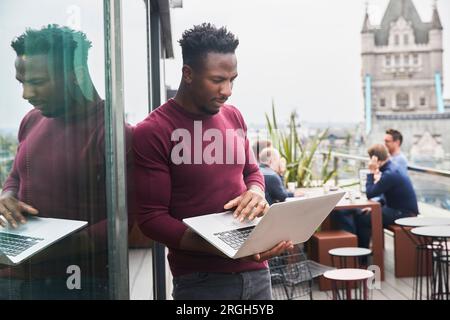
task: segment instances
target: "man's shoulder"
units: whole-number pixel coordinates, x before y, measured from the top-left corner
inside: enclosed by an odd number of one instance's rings
[[[239,127],[246,129],[246,124],[244,119],[241,113],[238,108],[232,105],[227,104],[222,106],[221,112],[222,116],[239,124]]]
[[[272,169],[270,167],[260,166],[259,168],[261,172],[264,176],[269,178],[276,177],[277,177],[277,173]]]
[[[135,128],[135,134],[144,131],[152,130],[156,130],[160,131],[164,129],[171,118],[170,112],[167,103],[150,112],[145,119],[137,124]]]
[[[133,132],[133,146],[138,149],[150,151],[156,146],[166,149],[170,143],[173,131],[177,128],[175,123],[171,116],[167,111],[165,105],[162,106],[153,111],[142,121],[135,126]]]
[[[39,110],[35,108],[33,108],[23,117],[22,122],[32,121],[35,120],[39,120],[45,118]]]
[[[404,153],[400,153],[392,157],[393,158],[398,162],[407,163],[408,160],[407,159]]]
[[[21,123],[19,129],[19,140],[21,140],[27,133],[30,130],[40,121],[45,119],[45,118],[41,113],[40,111],[34,108],[31,110],[22,118]]]
[[[223,114],[228,115],[235,115],[241,117],[242,117],[242,115],[237,107],[233,106],[235,105],[224,104],[221,109],[223,113]]]
[[[395,179],[397,180],[403,176],[403,172],[400,166],[396,163],[391,160],[389,165],[386,170],[382,173],[382,179],[383,177],[386,179]]]

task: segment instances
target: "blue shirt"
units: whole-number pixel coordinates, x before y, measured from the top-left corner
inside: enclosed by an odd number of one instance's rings
[[[281,177],[272,169],[268,166],[264,164],[260,164],[260,172],[264,175],[265,185],[265,196],[267,201],[270,205],[276,202],[281,202],[285,201],[286,197],[293,197],[293,193],[287,191],[284,186]]]
[[[367,198],[372,198],[383,194],[386,200],[386,205],[391,208],[398,210],[404,213],[415,214],[419,214],[416,195],[410,179],[405,171],[390,160],[379,169],[382,173],[380,180],[375,185],[374,180],[374,174],[367,174],[366,190]]]
[[[408,162],[405,155],[402,153],[400,153],[394,156],[391,156],[391,161],[398,166],[398,167],[407,172],[408,168]]]

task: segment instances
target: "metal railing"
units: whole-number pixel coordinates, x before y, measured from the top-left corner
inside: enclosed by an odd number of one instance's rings
[[[411,171],[435,175],[443,177],[447,177],[450,178],[450,171],[431,168],[413,165],[408,165],[408,170]],[[365,157],[361,156],[351,155],[343,153],[336,152],[332,152],[331,155],[334,159],[338,159],[340,158],[360,161],[363,162],[367,162],[370,160],[369,157]],[[334,163],[334,169],[338,169],[338,166],[339,162],[335,160]],[[323,151],[319,152],[324,156],[325,156],[329,153],[324,151]]]
[[[415,189],[417,198],[419,203],[431,205],[435,210],[450,213],[450,171],[431,168],[414,165],[408,165],[408,172]],[[353,155],[337,152],[332,152],[331,156],[333,159],[332,164],[337,173],[335,177],[335,185],[339,186],[342,179],[347,173],[347,178],[355,182],[347,185],[347,186],[359,183],[358,169],[367,168],[368,157]],[[329,153],[324,151],[319,153],[325,159]],[[359,165],[354,163],[347,163],[351,161],[359,162]]]

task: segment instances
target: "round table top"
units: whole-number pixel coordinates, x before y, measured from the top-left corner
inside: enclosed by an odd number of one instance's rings
[[[374,273],[368,270],[363,269],[347,268],[342,268],[344,269],[339,269],[327,271],[323,274],[324,277],[331,280],[343,281],[362,280],[368,279],[373,277]]]
[[[416,235],[423,236],[433,237],[442,238],[450,238],[450,226],[427,226],[423,227],[418,227],[411,230],[412,233]]]
[[[406,218],[402,218],[395,220],[396,225],[411,227],[433,226],[441,226],[450,225],[450,218],[432,217],[410,217]]]
[[[357,256],[362,256],[369,255],[373,252],[370,249],[357,247],[343,247],[341,248],[337,248],[329,250],[329,254],[335,256],[344,256],[348,257]]]

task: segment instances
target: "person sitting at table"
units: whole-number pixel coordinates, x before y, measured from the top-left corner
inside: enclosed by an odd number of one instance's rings
[[[259,165],[260,163],[260,161],[259,156],[262,150],[266,149],[264,148],[268,148],[272,147],[272,142],[269,140],[260,140],[258,137],[257,140],[253,143],[252,148],[256,160]]]
[[[259,157],[260,165],[259,165],[261,173],[264,175],[265,185],[265,196],[267,201],[270,205],[276,202],[284,202],[287,197],[293,197],[295,194],[292,192],[287,191],[279,174],[280,169],[281,157],[279,151],[273,148],[269,147],[270,148],[265,148],[260,152]]]
[[[366,191],[367,198],[370,199],[379,196],[383,196],[386,202],[382,207],[382,219],[384,228],[390,225],[394,224],[395,220],[401,218],[415,216],[419,213],[416,195],[411,181],[405,170],[399,167],[390,160],[388,152],[385,146],[380,144],[375,144],[368,149],[368,153],[370,158],[369,167],[370,173],[367,174]],[[370,209],[359,210],[351,215],[340,212],[333,213],[333,218],[341,222],[341,226],[345,226],[344,230],[357,234],[359,246],[369,248],[371,233],[371,228]]]

